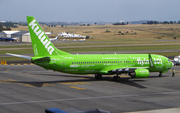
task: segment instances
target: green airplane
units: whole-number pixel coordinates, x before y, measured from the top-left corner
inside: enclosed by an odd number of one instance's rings
[[[161,55],[149,54],[81,54],[83,55],[75,54],[71,54],[60,50],[55,47],[52,43],[47,36],[34,17],[30,16],[27,16],[27,21],[31,38],[34,55],[33,57],[21,55],[6,53],[9,55],[29,59],[35,64],[44,68],[47,70],[52,70],[66,73],[75,74],[95,74],[95,78],[98,79],[102,79],[102,75],[111,75],[116,74],[113,78],[113,80],[118,81],[122,78],[119,77],[120,74],[125,73],[132,77],[133,78],[142,78],[147,77],[149,76],[149,72],[159,72],[159,77],[161,77],[163,72],[164,73],[168,71],[168,70],[172,68],[173,64],[169,59]]]

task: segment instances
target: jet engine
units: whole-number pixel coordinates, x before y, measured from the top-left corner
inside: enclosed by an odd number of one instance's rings
[[[144,78],[149,76],[149,70],[145,69],[136,69],[134,72],[129,74],[132,78]]]

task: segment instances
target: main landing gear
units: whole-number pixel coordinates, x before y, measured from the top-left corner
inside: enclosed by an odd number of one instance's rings
[[[116,81],[120,81],[121,79],[118,74],[117,72],[116,76],[113,77],[113,80]]]
[[[159,72],[159,77],[163,77],[163,76],[162,72]]]
[[[116,75],[116,76],[113,77],[113,81],[120,81],[122,79],[118,76],[118,72]],[[102,80],[102,74],[95,74],[95,79],[100,80]]]
[[[100,74],[95,74],[95,79],[100,80],[102,80],[102,75]]]

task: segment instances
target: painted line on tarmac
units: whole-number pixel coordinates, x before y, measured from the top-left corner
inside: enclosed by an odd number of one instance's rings
[[[66,83],[65,81],[64,83],[60,83],[58,84],[69,85],[78,85],[85,84],[89,84],[91,83],[81,82],[68,82]],[[83,88],[72,86],[70,86],[68,87],[80,90],[85,90],[87,88]]]
[[[37,87],[37,86],[29,84],[25,84],[21,83],[20,85],[27,87]],[[41,87],[50,86],[56,86],[53,84],[43,83]]]
[[[71,85],[76,85],[85,84],[89,84],[91,83],[83,82],[62,82],[64,83],[60,83],[58,84]]]
[[[1,65],[35,65],[32,63],[13,63],[7,64],[9,63],[5,64],[0,64]]]
[[[80,90],[85,90],[87,88],[83,88],[72,86],[70,86],[68,87]]]
[[[138,94],[136,95],[121,95],[107,96],[94,97],[90,97],[76,98],[59,99],[51,100],[47,100],[33,101],[19,102],[2,103],[0,103],[0,106],[11,105],[27,104],[38,103],[42,103],[53,102],[68,101],[84,100],[86,100],[98,99],[113,98],[119,98],[134,97],[143,96],[158,95],[166,95],[175,94],[179,94],[180,92],[180,91],[176,92],[169,92],[155,93]]]

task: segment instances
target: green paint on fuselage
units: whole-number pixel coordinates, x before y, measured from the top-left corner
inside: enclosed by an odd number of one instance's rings
[[[46,69],[51,69],[57,71],[68,73],[79,74],[91,74],[100,73],[101,70],[106,68],[109,70],[113,69],[128,68],[145,68],[149,70],[151,72],[164,72],[171,68],[172,64],[166,57],[159,55],[151,55],[154,63],[155,68],[149,68],[149,61],[148,54],[88,54],[86,55],[68,55],[52,56],[50,57],[50,61],[49,63],[41,62],[35,62],[36,64],[41,66],[45,68]],[[106,73],[101,73],[103,74],[105,74]]]

